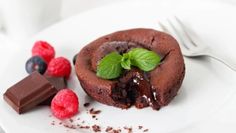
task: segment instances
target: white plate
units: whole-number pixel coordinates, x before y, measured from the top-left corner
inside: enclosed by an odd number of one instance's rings
[[[186,24],[197,32],[205,42],[209,44],[212,48],[225,56],[236,60],[235,50],[236,36],[236,20],[232,13],[236,11],[233,6],[218,3],[206,2],[193,2],[181,1],[169,3],[167,2],[143,1],[131,1],[92,10],[78,15],[55,25],[44,31],[27,42],[21,45],[22,46],[12,59],[8,62],[8,66],[4,73],[1,73],[1,80],[0,89],[1,95],[9,87],[27,75],[24,70],[24,63],[30,56],[30,50],[34,41],[41,39],[46,40],[54,45],[57,52],[57,56],[64,56],[70,59],[84,46],[93,40],[100,36],[114,31],[138,27],[145,27],[159,29],[157,21],[162,20],[174,13],[182,19]],[[236,99],[234,98],[236,90],[234,81],[236,80],[235,72],[233,72],[223,65],[210,59],[189,59],[185,58],[186,68],[186,76],[180,91],[176,97],[168,106],[164,107],[159,111],[154,111],[149,108],[139,110],[135,108],[124,110],[100,104],[96,102],[92,102],[92,106],[96,109],[101,109],[102,113],[98,115],[99,121],[94,120],[86,112],[83,103],[89,99],[85,94],[79,84],[73,72],[68,86],[73,89],[78,93],[80,101],[80,113],[75,118],[79,117],[84,120],[89,125],[97,124],[103,127],[110,126],[116,127],[131,126],[134,128],[134,132],[138,132],[137,126],[141,125],[149,129],[150,133],[189,132],[220,132],[225,131],[234,133],[236,129],[232,126],[236,121],[235,107]],[[0,103],[0,124],[7,133],[24,132],[36,132],[53,133],[74,132],[90,132],[92,131],[78,129],[74,130],[68,129],[58,124],[59,120],[53,117],[49,117],[50,113],[49,107],[40,107],[22,115],[16,114],[1,98]],[[56,122],[56,125],[51,125],[52,120]],[[225,115],[226,112],[231,115]]]

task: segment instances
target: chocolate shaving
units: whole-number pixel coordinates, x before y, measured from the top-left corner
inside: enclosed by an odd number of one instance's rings
[[[73,119],[69,119],[70,122],[73,123]]]
[[[143,130],[143,132],[148,132],[149,130],[150,129],[147,129]]]
[[[90,114],[97,114],[101,113],[101,110],[94,110],[94,108],[91,108],[89,111]]]
[[[113,133],[121,133],[121,129],[113,129]]]
[[[131,128],[127,127],[125,127],[123,128],[129,132],[127,133],[132,133],[132,128],[130,127]]]
[[[143,126],[138,126],[138,128],[139,130],[143,128]]]
[[[93,125],[92,128],[94,132],[101,132],[101,127],[97,125]]]
[[[90,129],[90,126],[79,126],[79,128],[84,129]]]
[[[64,124],[63,126],[67,128],[74,129],[76,129],[76,126],[74,125],[70,125]]]
[[[90,105],[90,103],[86,102],[88,103],[84,103],[84,107],[89,107]]]
[[[108,132],[112,130],[113,128],[109,126],[108,126],[105,131]]]

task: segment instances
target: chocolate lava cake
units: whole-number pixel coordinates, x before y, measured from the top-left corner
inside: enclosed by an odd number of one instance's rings
[[[185,69],[184,60],[179,46],[176,40],[171,36],[165,33],[151,29],[137,28],[139,29],[133,29],[116,32],[99,38],[85,46],[79,53],[77,57],[75,67],[77,76],[83,89],[84,89],[87,94],[97,101],[109,105],[125,109],[133,105],[134,105],[138,108],[142,108],[150,106],[154,109],[158,110],[161,107],[167,105],[176,95],[181,86],[185,73]],[[118,79],[108,80],[96,76],[96,72],[99,61],[106,55],[115,51],[121,54],[129,51],[134,48],[138,48],[138,47],[147,49],[158,53],[161,57],[161,62],[153,71],[145,72],[135,67],[130,70],[126,70]]]

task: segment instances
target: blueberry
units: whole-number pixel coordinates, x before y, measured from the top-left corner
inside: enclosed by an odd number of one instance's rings
[[[74,66],[75,65],[77,57],[78,54],[76,54],[75,56],[74,54],[73,61]]]
[[[41,74],[44,74],[47,68],[47,64],[46,63],[41,57],[37,56],[35,56],[31,57],[31,58],[27,60],[25,67],[25,68],[27,72],[27,73],[31,74],[32,72],[37,71]]]

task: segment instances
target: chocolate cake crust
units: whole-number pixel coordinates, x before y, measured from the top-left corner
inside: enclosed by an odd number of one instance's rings
[[[97,101],[108,105],[115,106],[121,108],[129,108],[132,104],[139,108],[143,108],[149,106],[153,107],[153,109],[158,109],[162,106],[166,105],[176,96],[179,89],[182,83],[185,73],[185,69],[184,60],[179,46],[176,40],[171,36],[163,32],[158,31],[151,29],[137,28],[139,29],[133,29],[120,31],[109,34],[99,38],[85,46],[79,53],[77,57],[75,67],[76,73],[82,87],[86,93]],[[110,53],[116,51],[122,54],[136,47],[140,47],[148,49],[153,51],[160,55],[162,59],[160,64],[153,70],[147,73],[143,72],[133,67],[131,71],[126,71],[120,78],[113,80],[107,80],[100,78],[96,76],[96,72],[97,66],[99,62],[105,55]],[[143,78],[137,79],[137,74],[141,77],[147,77]],[[123,86],[120,86],[122,82]],[[137,85],[141,83],[143,85]],[[133,74],[134,76],[129,76]]]

